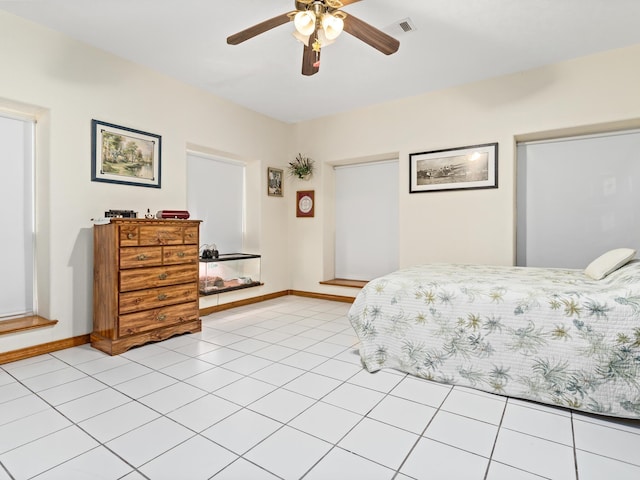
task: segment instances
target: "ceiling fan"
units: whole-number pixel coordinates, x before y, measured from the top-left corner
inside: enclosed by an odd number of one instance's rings
[[[226,42],[231,45],[236,45],[283,24],[293,21],[296,29],[294,34],[304,45],[302,67],[302,74],[308,76],[316,74],[319,70],[320,62],[320,52],[323,47],[333,42],[343,30],[383,53],[387,55],[395,53],[399,47],[399,41],[367,23],[341,10],[342,7],[355,3],[361,0],[295,0],[295,10],[272,18],[257,24],[228,37]]]

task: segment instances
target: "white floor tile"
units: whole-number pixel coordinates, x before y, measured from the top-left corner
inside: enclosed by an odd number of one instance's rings
[[[166,414],[195,400],[208,394],[203,390],[185,383],[179,382],[145,396],[138,398],[139,402],[163,414]]]
[[[203,340],[198,340],[174,349],[175,352],[192,357],[196,357],[210,352],[220,348],[220,346]]]
[[[87,375],[74,367],[66,367],[52,372],[28,378],[23,380],[22,383],[33,391],[38,392],[87,377]]]
[[[447,397],[441,408],[446,411],[478,420],[496,425],[500,424],[505,407],[506,401],[505,397],[490,396],[478,395],[454,388]]]
[[[283,423],[286,423],[311,406],[316,400],[284,389],[278,389],[267,395],[248,405],[249,409],[256,412]]]
[[[573,449],[563,445],[502,428],[499,432],[492,459],[511,466],[549,478],[568,480],[576,478]]]
[[[233,372],[222,367],[215,367],[212,369],[189,378],[184,382],[211,393],[244,377],[236,372]]]
[[[177,382],[177,380],[167,375],[154,371],[152,372],[125,382],[114,385],[114,388],[131,397],[136,399],[167,387]]]
[[[206,395],[167,414],[168,417],[192,430],[199,432],[211,426],[235,412],[239,410],[241,407],[233,403],[213,395]]]
[[[429,406],[438,408],[443,402],[450,392],[451,386],[439,384],[411,376],[405,376],[402,380],[390,393],[392,395],[419,402]]]
[[[0,404],[0,427],[5,424],[9,423],[48,409],[50,408],[48,404],[35,394],[31,394]]]
[[[178,479],[201,480],[206,480],[223,469],[238,457],[234,454],[205,438],[200,436],[195,436],[178,445],[141,467],[140,471],[151,479],[158,480],[174,480]]]
[[[89,344],[83,345],[54,352],[51,355],[70,365],[76,365],[96,359],[105,357],[107,355],[101,351],[94,348]]]
[[[324,397],[323,401],[348,410],[352,411],[361,415],[365,415],[384,397],[383,393],[350,384],[342,384]]]
[[[418,435],[405,431],[375,420],[365,418],[357,425],[339,442],[338,446],[395,470],[399,468],[410,450],[419,439]]]
[[[51,469],[36,477],[36,480],[86,480],[90,478],[118,479],[131,472],[132,468],[114,454],[101,445]]]
[[[437,410],[434,408],[423,404],[392,396],[386,396],[367,416],[368,417],[380,421],[417,434],[422,434],[424,430],[435,414]]]
[[[0,455],[0,462],[17,478],[30,478],[54,467],[98,446],[97,442],[79,428],[74,425]]]
[[[132,363],[132,361],[122,356],[102,356],[96,359],[78,364],[75,368],[89,375],[94,375],[98,373]]]
[[[191,358],[187,356],[170,350],[164,350],[164,351],[155,355],[149,356],[138,360],[138,362],[146,366],[155,370],[159,370],[175,364],[186,360]]]
[[[333,357],[343,352],[349,348],[341,345],[329,343],[325,341],[321,341],[306,348],[306,351],[312,353],[329,357]]]
[[[262,466],[269,471],[286,480],[300,479],[308,470],[330,450],[330,444],[292,428],[286,426],[273,434],[248,452],[244,457],[249,460]]]
[[[212,478],[212,479],[217,480],[277,480],[279,478],[256,465],[241,458],[240,458],[234,462]]]
[[[304,480],[351,479],[382,480],[391,480],[395,472],[390,469],[359,456],[339,448],[333,448],[304,478]]]
[[[580,480],[599,480],[603,479],[628,480],[636,480],[640,478],[640,467],[638,466],[593,454],[585,451],[578,450],[576,453],[578,469],[578,475]]]
[[[10,450],[71,426],[73,424],[62,415],[53,409],[47,409],[5,424],[0,427],[0,453],[6,452]]]
[[[143,425],[159,417],[160,414],[145,406],[133,401],[113,409],[84,421],[79,424],[83,429],[101,442],[104,443]]]
[[[107,443],[107,447],[133,466],[138,467],[176,446],[189,438],[195,436],[193,432],[182,426],[166,418],[161,417],[134,430],[122,435]]]
[[[237,373],[244,375],[248,375],[274,363],[269,360],[252,355],[246,355],[231,361],[224,364],[224,367]]]
[[[273,361],[279,361],[292,355],[296,354],[298,350],[287,347],[280,345],[271,345],[264,348],[253,352],[254,357],[255,356]]]
[[[486,480],[542,480],[547,478],[528,472],[494,461],[492,461],[490,465]]]
[[[361,367],[359,367],[350,363],[332,359],[328,359],[323,363],[312,369],[312,372],[330,377],[342,381],[349,379],[361,371]]]
[[[623,461],[640,466],[640,433],[632,433],[628,431],[608,427],[601,425],[575,420],[574,425],[575,445],[577,449]]]
[[[38,393],[45,401],[55,406],[73,400],[107,388],[107,386],[91,377],[85,377],[80,379],[42,391]]]
[[[215,395],[233,402],[239,405],[245,406],[255,401],[276,389],[276,387],[270,384],[249,377],[245,377],[233,383],[215,391]]]
[[[292,420],[289,425],[304,432],[312,435],[328,442],[334,444],[341,440],[362,418],[362,416],[341,408],[322,402],[318,402]]]
[[[112,386],[137,378],[152,372],[153,371],[149,368],[134,362],[129,363],[119,367],[98,373],[93,377],[106,384]]]
[[[250,449],[282,427],[281,423],[249,410],[244,409],[237,412],[202,432],[202,435],[240,455],[244,453]]]
[[[123,394],[113,389],[105,389],[69,402],[59,405],[57,410],[74,422],[77,423],[127,403],[132,400]]]
[[[281,341],[278,344],[285,347],[292,348],[298,350],[304,350],[309,347],[317,343],[318,341],[314,339],[297,335]],[[304,331],[308,329],[306,327],[290,325],[288,329],[282,328],[278,331],[293,330],[300,330]],[[323,356],[325,360],[326,360],[326,356]]]
[[[371,373],[361,367],[354,365],[360,371],[348,379],[348,383],[357,385],[375,390],[386,393],[390,392],[403,378],[403,377],[384,371],[378,371],[374,373]]]
[[[491,453],[498,430],[497,426],[440,410],[435,416],[427,428],[423,435],[428,438],[489,458]],[[459,432],[464,432],[463,436]]]
[[[315,367],[327,361],[326,357],[309,353],[302,351],[298,351],[298,352],[281,360],[279,363],[307,370],[313,369]]]
[[[573,432],[571,418],[563,415],[557,415],[550,412],[509,403],[506,408],[501,427],[560,443],[569,446],[573,446]]]
[[[66,363],[52,356],[48,356],[48,357],[37,362],[22,365],[16,368],[12,368],[11,371],[12,376],[21,381],[29,378],[53,372],[60,369],[69,367]]]
[[[165,374],[177,379],[183,380],[204,372],[215,368],[215,366],[202,360],[194,358],[189,358],[189,359],[159,370]]]
[[[342,382],[332,378],[310,372],[308,372],[285,384],[283,388],[317,399],[320,399],[338,387]]]
[[[201,360],[212,364],[213,365],[218,366],[226,364],[226,363],[241,357],[245,355],[244,353],[236,350],[231,349],[226,347],[222,347],[199,356],[197,358]]]
[[[281,386],[304,374],[306,370],[303,370],[279,363],[275,363],[251,374],[251,377],[277,386]]]
[[[23,385],[17,382],[13,382],[0,386],[0,405],[6,402],[32,394],[32,392]]]
[[[269,343],[251,338],[247,338],[233,344],[232,349],[248,354],[252,353],[256,351],[264,348],[270,346]]]
[[[480,480],[484,479],[489,459],[422,437],[401,468],[401,472],[417,480]]]

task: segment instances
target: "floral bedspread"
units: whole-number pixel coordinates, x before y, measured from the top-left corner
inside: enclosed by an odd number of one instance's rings
[[[349,319],[360,340],[360,355],[366,369],[373,372],[382,368],[393,368],[435,381],[466,386],[494,393],[537,401],[600,414],[640,419],[640,261],[635,260],[600,281],[592,280],[579,270],[440,264],[406,268],[371,281],[361,290],[349,312]]]

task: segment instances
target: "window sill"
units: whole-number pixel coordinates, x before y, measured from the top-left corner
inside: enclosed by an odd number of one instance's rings
[[[365,286],[369,281],[354,280],[344,279],[332,279],[328,280],[319,282],[320,284],[327,285],[340,286],[357,288],[361,288]]]
[[[47,327],[55,325],[58,321],[56,320],[49,320],[39,316],[28,316],[26,317],[17,318],[6,320],[0,320],[0,335],[3,335],[28,330]]]

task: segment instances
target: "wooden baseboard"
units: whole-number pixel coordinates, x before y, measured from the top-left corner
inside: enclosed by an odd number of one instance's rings
[[[233,308],[252,304],[289,295],[294,295],[304,297],[321,299],[349,303],[353,303],[355,297],[332,295],[310,292],[295,290],[287,290],[250,298],[216,306],[200,309],[199,316],[205,316],[209,314]],[[24,348],[8,352],[0,353],[0,364],[4,364],[72,347],[90,343],[90,334],[79,336]]]
[[[79,336],[47,343],[24,348],[8,352],[0,353],[0,364],[4,364],[44,354],[89,343],[90,339],[90,334]]]

